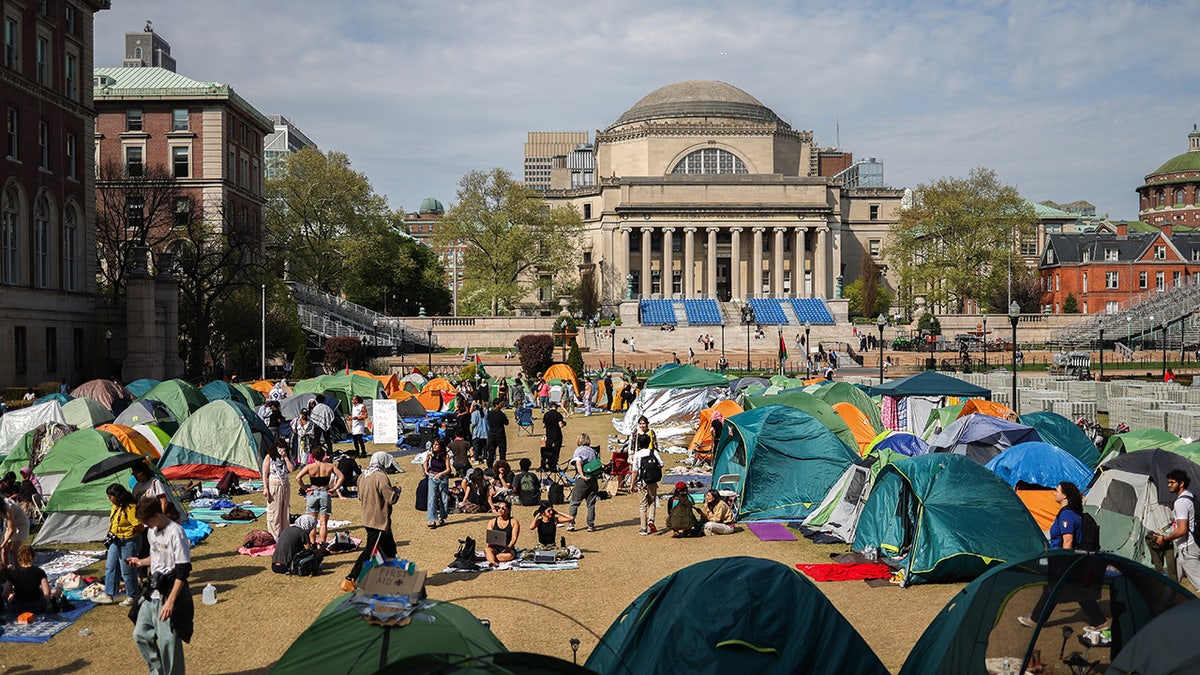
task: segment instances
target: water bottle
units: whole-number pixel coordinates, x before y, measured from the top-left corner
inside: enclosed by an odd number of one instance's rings
[[[202,593],[202,600],[203,604],[208,605],[216,604],[217,600],[216,593],[216,587],[210,583],[205,586]]]

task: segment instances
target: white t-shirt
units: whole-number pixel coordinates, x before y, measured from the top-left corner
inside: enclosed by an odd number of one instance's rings
[[[155,477],[150,479],[136,483],[132,492],[134,497],[139,500],[143,497],[152,497],[156,498],[160,496],[166,495],[165,489],[161,481]]]
[[[1194,541],[1196,522],[1196,516],[1192,492],[1186,489],[1179,492],[1173,506],[1173,516],[1175,521],[1186,520],[1189,535],[1175,539],[1178,548],[1181,552],[1194,546]]]
[[[148,528],[147,535],[150,551],[150,574],[165,574],[174,570],[175,566],[181,563],[190,563],[190,548],[188,539],[181,525],[170,520],[164,528]]]
[[[366,419],[367,413],[365,404],[361,403],[352,405],[351,416],[351,434],[366,434]]]
[[[571,461],[572,465],[578,460],[583,466],[597,458],[597,453],[593,447],[585,445],[581,445],[574,450]]]

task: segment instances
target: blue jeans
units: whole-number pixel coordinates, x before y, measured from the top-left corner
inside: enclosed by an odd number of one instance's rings
[[[108,546],[105,573],[105,593],[111,596],[117,596],[118,580],[123,577],[127,596],[134,597],[139,594],[139,586],[136,569],[127,563],[126,560],[137,555],[141,540],[140,536],[125,540],[120,543]]]
[[[449,500],[449,483],[448,478],[436,478],[428,476],[429,486],[427,502],[427,521],[431,523],[445,520],[448,516]]]

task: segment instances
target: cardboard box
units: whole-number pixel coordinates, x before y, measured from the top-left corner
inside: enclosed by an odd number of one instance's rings
[[[425,584],[426,572],[419,569],[410,575],[404,568],[385,566],[375,566],[370,569],[360,583],[355,595],[398,596],[411,596],[415,599],[420,596]]]

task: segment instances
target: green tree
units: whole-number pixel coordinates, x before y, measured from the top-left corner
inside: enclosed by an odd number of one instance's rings
[[[218,359],[222,358],[237,372],[248,378],[252,373],[256,378],[261,368],[262,346],[262,284],[248,283],[234,289],[220,300],[215,311],[216,323],[220,330],[214,332],[209,351]],[[294,300],[283,283],[277,279],[266,279],[266,354],[268,358],[294,351],[297,345],[305,345],[304,336]],[[299,370],[299,353],[293,372],[308,372]],[[307,368],[307,348],[302,351]]]
[[[568,351],[567,363],[574,371],[578,376],[582,377],[584,370],[584,363],[580,349],[576,340],[572,340],[571,344]]]
[[[442,246],[461,244],[464,248],[464,288],[460,301],[471,311],[483,310],[494,316],[512,310],[519,301],[535,289],[553,282],[554,276],[570,271],[576,260],[577,242],[583,230],[582,219],[572,207],[547,208],[544,200],[533,190],[514,180],[508,172],[497,168],[486,172],[472,171],[460,180],[457,192],[457,203],[440,222],[435,235],[435,244]]]
[[[1066,314],[1075,314],[1079,313],[1079,305],[1076,297],[1072,294],[1068,294],[1064,300],[1062,307],[1062,312]]]
[[[390,298],[385,304],[390,315],[416,316],[422,306],[428,315],[449,314],[451,306],[451,297],[443,264],[434,251],[404,232],[397,218],[376,218],[364,221],[353,236],[347,237],[343,244],[346,265],[343,292],[350,301],[378,311],[384,311],[385,297]]]
[[[985,295],[982,304],[985,311],[1000,314],[1007,314],[1009,303],[1013,301],[1017,302],[1023,313],[1038,313],[1040,309],[1040,280],[1035,269],[1028,268],[1019,256],[1014,255],[1011,278],[1007,266],[993,267],[988,276]]]
[[[894,294],[887,288],[883,286],[877,286],[875,296],[875,307],[871,312],[864,309],[865,304],[864,295],[864,280],[861,276],[844,289],[843,296],[848,300],[850,314],[872,318],[882,312],[886,314],[895,299]]]
[[[523,371],[527,377],[535,377],[542,373],[553,364],[554,342],[550,335],[542,334],[527,334],[517,339],[516,344],[518,355]]]
[[[899,220],[891,229],[890,259],[897,261],[902,297],[909,309],[915,295],[924,294],[929,306],[962,311],[970,300],[979,301],[988,293],[984,281],[995,268],[1007,266],[1021,238],[1033,235],[1036,217],[1032,207],[1022,199],[1015,188],[1001,183],[994,171],[977,167],[965,178],[946,177],[917,187],[913,194],[913,205],[901,212]]]

